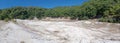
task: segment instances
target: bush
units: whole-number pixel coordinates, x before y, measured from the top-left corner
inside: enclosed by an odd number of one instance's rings
[[[3,20],[6,22],[8,22],[10,20],[7,18]]]

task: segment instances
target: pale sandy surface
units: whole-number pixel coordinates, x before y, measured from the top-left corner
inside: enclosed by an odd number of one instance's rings
[[[11,22],[5,23],[7,22],[0,21],[0,43],[120,43],[120,24],[116,23],[118,24],[108,23],[104,23],[92,21],[71,21],[73,22],[67,21],[49,21],[33,20],[18,20],[15,22]]]

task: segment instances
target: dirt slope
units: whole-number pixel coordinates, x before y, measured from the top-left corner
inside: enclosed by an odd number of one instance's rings
[[[18,20],[15,22],[8,22],[8,23],[1,21],[0,24],[0,43],[120,43],[120,24],[106,23],[97,22],[93,21],[75,21],[69,22],[71,21],[67,22],[69,21],[48,21],[32,20]]]

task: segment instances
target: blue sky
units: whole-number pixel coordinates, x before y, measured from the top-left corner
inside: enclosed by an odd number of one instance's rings
[[[84,0],[0,0],[0,9],[12,7],[19,6],[34,6],[38,7],[51,8],[59,6],[69,6],[80,5],[84,2],[86,1]]]

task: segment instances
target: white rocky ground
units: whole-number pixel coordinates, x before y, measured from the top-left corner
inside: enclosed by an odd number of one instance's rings
[[[1,21],[0,22],[0,43],[120,43],[120,24],[106,23],[97,22],[91,21],[44,21],[38,20],[40,21],[32,20],[18,20],[15,22],[7,22],[9,23]]]

